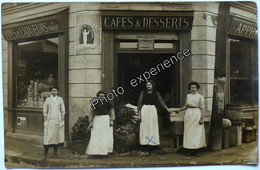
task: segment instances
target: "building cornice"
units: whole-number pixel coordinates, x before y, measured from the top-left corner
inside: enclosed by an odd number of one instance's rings
[[[138,2],[134,3],[135,2],[129,3],[108,3],[104,2],[102,3],[101,4],[101,10],[143,10],[147,9],[144,7],[148,7],[148,10],[156,10],[165,11],[194,10],[191,8],[191,3],[175,2],[158,2],[142,3]],[[5,3],[3,3],[2,8],[2,16],[27,10],[39,7],[49,5],[54,3],[12,3],[12,6],[9,2],[9,7],[5,7]],[[247,11],[256,14],[257,10],[256,6],[252,3],[248,2],[232,2],[231,5],[233,7]],[[154,9],[150,8],[154,6]]]
[[[5,4],[3,4],[2,9],[2,16],[10,14],[17,13],[19,12],[28,10],[34,8],[43,6],[51,4],[54,4],[52,3],[11,3],[14,5],[10,7],[4,7]]]
[[[253,13],[257,14],[257,10],[256,5],[255,5],[251,2],[232,2],[231,5],[231,7],[233,7],[247,11]]]
[[[120,11],[124,10],[129,11],[194,11],[193,7],[192,7],[191,3],[169,2],[151,2],[147,3],[143,2],[122,3],[108,3],[104,2],[102,3],[101,4],[101,10],[105,11],[106,10],[115,10]]]

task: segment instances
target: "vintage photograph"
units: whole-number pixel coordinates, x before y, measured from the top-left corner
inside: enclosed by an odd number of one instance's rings
[[[5,168],[31,168],[35,169],[48,168],[131,168],[197,166],[210,165],[258,165],[258,57],[257,4],[253,1],[211,1],[191,2],[187,1],[149,2],[81,2],[19,2],[1,3],[2,39],[2,71],[4,140]]]

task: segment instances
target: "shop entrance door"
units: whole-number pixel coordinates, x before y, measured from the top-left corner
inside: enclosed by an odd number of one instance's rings
[[[154,81],[156,84],[155,90],[159,92],[166,103],[168,107],[174,106],[174,83],[176,78],[174,75],[176,67],[174,65],[168,68],[163,69],[160,65],[159,69],[156,69],[156,66],[171,57],[171,54],[142,54],[138,53],[128,54],[118,54],[118,85],[124,88],[126,92],[122,97],[123,101],[137,106],[139,96],[140,92],[144,90],[146,84],[145,80],[140,83],[140,79],[136,78],[142,76],[142,79],[144,79],[143,75],[145,72],[145,76],[148,76],[148,71],[149,73],[151,68],[155,68],[157,71],[156,75],[150,75],[150,79]],[[137,84],[134,88],[130,82],[133,79],[137,79]]]
[[[117,87],[121,86],[124,88],[125,92],[117,102],[122,103],[129,103],[133,105],[137,106],[140,93],[145,89],[146,82],[144,80],[139,85],[139,81],[137,77],[143,76],[144,73],[150,72],[151,67],[157,69],[157,75],[150,75],[151,77],[150,79],[154,81],[156,85],[155,90],[159,92],[168,107],[178,107],[179,103],[179,89],[178,85],[179,79],[179,64],[174,64],[167,68],[158,67],[159,71],[156,67],[162,63],[166,60],[169,60],[171,56],[177,54],[161,53],[117,53]],[[171,125],[168,113],[164,109],[160,108],[158,110],[158,118],[161,144],[168,144],[170,145],[172,141],[171,136]],[[133,87],[130,82],[132,79],[136,79],[138,83],[138,86]]]
[[[137,77],[139,77],[146,72],[150,72],[150,69],[156,67],[164,62],[177,54],[180,50],[180,48],[187,48],[184,41],[179,38],[182,36],[183,40],[188,39],[184,35],[177,32],[170,32],[166,31],[162,32],[154,31],[146,31],[148,32],[141,31],[137,32],[125,31],[120,31],[113,34],[109,32],[105,32],[103,36],[105,37],[104,46],[104,63],[111,63],[111,65],[104,65],[103,74],[105,75],[103,79],[103,90],[111,90],[111,87],[117,88],[118,87],[123,87],[125,91],[123,95],[121,95],[113,100],[116,112],[120,111],[118,106],[129,103],[133,105],[137,106],[140,93],[144,90],[146,82],[142,81],[140,84]],[[154,81],[156,85],[155,90],[159,92],[168,107],[180,107],[183,101],[180,95],[184,92],[181,85],[184,80],[184,75],[180,71],[184,66],[183,62],[176,62],[169,67],[161,68],[160,66],[160,72],[157,68],[157,74],[151,75],[150,79]],[[166,110],[159,108],[158,113],[158,118],[160,138],[160,143],[163,145],[172,146],[172,123],[170,123],[169,116]],[[139,84],[137,86],[133,87],[130,82],[132,79],[136,79]]]

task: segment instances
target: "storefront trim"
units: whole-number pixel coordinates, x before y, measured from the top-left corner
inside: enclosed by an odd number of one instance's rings
[[[102,11],[101,19],[102,21],[102,29],[105,30],[161,30],[159,31],[166,30],[190,30],[192,29],[193,19],[193,12],[152,12],[154,13],[148,12],[142,12],[138,11],[133,13],[132,11],[125,11],[121,12],[115,11]]]
[[[69,40],[68,31],[68,21],[69,9],[64,10],[59,12],[54,15],[37,18],[16,23],[9,24],[3,26],[3,29],[17,29],[22,26],[26,26],[44,22],[47,21],[54,21],[59,25],[53,31],[42,34],[34,34],[30,36],[18,37],[11,37],[9,38],[5,37],[8,42],[8,102],[8,106],[6,109],[8,112],[9,130],[12,132],[18,132],[19,129],[15,128],[15,124],[17,115],[24,115],[24,117],[28,117],[28,120],[33,121],[37,119],[38,123],[42,122],[43,124],[42,108],[32,108],[28,107],[22,108],[20,107],[16,107],[16,92],[17,80],[16,75],[17,69],[18,47],[18,43],[28,41],[50,38],[51,37],[57,37],[58,39],[58,85],[60,88],[59,92],[59,96],[63,98],[66,110],[65,121],[65,140],[68,141],[69,139],[69,115],[68,80],[69,76],[68,75],[68,38]],[[26,128],[23,130],[34,131],[34,130],[38,133],[42,134],[44,124],[40,125],[34,122],[30,125],[26,124],[27,130]]]
[[[186,2],[180,2],[177,4],[172,2],[164,3],[157,2],[143,3],[142,2],[138,3],[112,3],[103,2],[100,6],[101,10],[106,11],[112,10],[125,11],[127,10],[132,11],[155,11],[178,11],[184,12],[194,11],[194,9],[191,4],[192,3]]]
[[[256,4],[255,2],[233,2],[232,1],[231,6],[234,7],[250,12],[255,13],[257,13],[256,6],[255,8]]]
[[[246,20],[230,15],[230,23],[229,34],[233,36],[243,37],[246,38],[253,39],[257,40],[258,36],[257,35],[257,26],[256,22],[253,22]]]
[[[61,10],[52,12],[47,14],[43,17],[31,19],[31,20],[22,21],[17,23],[7,24],[3,25],[3,31],[2,31],[4,39],[8,41],[22,39],[35,37],[42,36],[50,34],[59,33],[65,32],[67,28],[66,27],[66,21],[63,19],[66,15],[66,10],[63,9],[61,12]]]
[[[42,109],[30,108],[21,108],[18,107],[14,108],[7,108],[7,111],[21,111],[34,112],[38,112],[42,113]]]
[[[103,40],[102,44],[103,48],[103,53],[102,55],[104,56],[102,62],[102,72],[104,75],[102,78],[102,90],[106,91],[110,91],[113,86],[114,88],[117,83],[116,77],[117,73],[117,68],[116,53],[114,52],[121,53],[149,53],[149,51],[138,51],[138,49],[129,50],[129,48],[126,52],[123,48],[122,51],[118,51],[115,41],[116,34],[112,31],[103,31]],[[175,82],[175,87],[180,90],[178,96],[176,96],[175,101],[176,101],[176,105],[181,106],[185,104],[185,98],[188,93],[188,87],[187,89],[188,84],[191,80],[191,63],[190,58],[186,58],[180,62],[179,68],[177,73],[175,73],[179,75],[179,80]],[[189,31],[181,31],[179,34],[179,51],[180,51],[186,48],[186,49],[190,49],[191,45],[191,36]],[[154,50],[153,53],[169,53],[173,54],[178,51],[170,50]]]
[[[179,40],[179,37],[177,33],[171,31],[167,32],[167,35],[165,35],[165,30],[163,33],[161,32],[156,31],[156,32],[151,31],[147,32],[129,32],[121,31],[116,34],[115,34],[114,38],[117,39],[129,39],[127,40],[136,39],[148,39],[165,40]]]

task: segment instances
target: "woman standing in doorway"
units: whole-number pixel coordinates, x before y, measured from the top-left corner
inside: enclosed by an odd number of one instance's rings
[[[49,148],[49,147],[53,147],[54,149],[53,158],[57,157],[57,152],[58,146],[62,146],[64,142],[64,124],[65,108],[63,100],[61,97],[57,96],[59,88],[57,87],[52,87],[50,88],[51,96],[47,98],[44,104],[43,112],[44,120],[44,155],[43,160],[46,160]]]
[[[86,152],[87,155],[96,155],[105,156],[113,152],[113,124],[115,117],[114,110],[111,103],[108,102],[104,100],[106,93],[100,91],[97,93],[97,97],[99,97],[102,101],[103,99],[103,103],[99,102],[96,106],[96,109],[92,108],[92,110],[89,116],[90,125],[89,126],[91,129],[91,134],[90,141],[87,147]]]
[[[198,152],[199,147],[200,148],[206,147],[206,143],[205,134],[204,124],[203,120],[204,116],[202,110],[206,109],[205,108],[204,101],[204,97],[197,92],[197,91],[200,87],[200,85],[196,82],[190,82],[188,86],[188,89],[192,92],[186,96],[186,101],[185,106],[179,109],[173,110],[178,113],[183,110],[187,110],[184,117],[184,132],[183,143],[183,147],[190,150],[192,156],[199,156],[197,152]]]
[[[142,91],[139,97],[138,106],[138,114],[140,118],[140,126],[139,139],[140,145],[145,145],[156,146],[160,145],[159,133],[158,118],[156,106],[160,105],[169,112],[170,112],[167,106],[161,97],[161,96],[158,92],[154,90],[155,86],[155,83],[151,80],[149,80],[146,84],[146,90]]]

